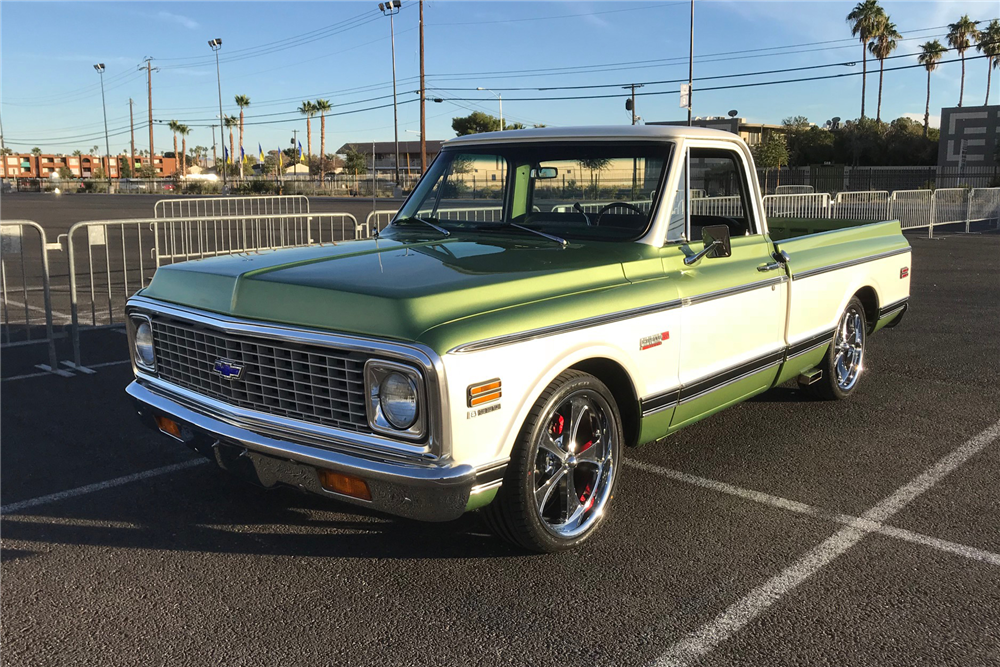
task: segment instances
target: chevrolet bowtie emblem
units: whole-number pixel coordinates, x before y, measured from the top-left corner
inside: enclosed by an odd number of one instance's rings
[[[238,379],[242,376],[243,368],[244,367],[234,362],[222,359],[217,359],[214,364],[213,371],[225,379],[231,380]]]

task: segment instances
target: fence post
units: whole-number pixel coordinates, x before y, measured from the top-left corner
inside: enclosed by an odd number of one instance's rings
[[[94,374],[93,370],[82,366],[81,361],[80,336],[80,330],[78,312],[76,269],[73,235],[78,223],[70,227],[67,236],[67,245],[69,280],[71,307],[71,333],[74,357],[72,362],[64,361],[62,365],[86,374]]]
[[[931,190],[931,219],[927,221],[927,238],[931,239],[934,238],[934,219],[937,214],[937,187],[933,190]]]
[[[965,228],[965,233],[970,233],[971,214],[971,210],[975,189],[973,188],[968,191],[968,197],[966,205]]]

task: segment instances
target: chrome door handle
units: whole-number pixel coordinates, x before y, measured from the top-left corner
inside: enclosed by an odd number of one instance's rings
[[[776,262],[768,264],[759,266],[757,268],[758,271],[763,272],[771,271],[777,269],[783,268],[784,264],[780,262]]]

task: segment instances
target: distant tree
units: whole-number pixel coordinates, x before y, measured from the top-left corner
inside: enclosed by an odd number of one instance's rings
[[[752,148],[752,152],[756,166],[765,169],[765,176],[764,191],[767,192],[768,184],[768,176],[770,169],[775,168],[779,169],[783,165],[787,165],[789,161],[789,154],[785,139],[781,134],[773,133]]]
[[[64,165],[59,167],[58,171],[58,175],[61,180],[69,180],[73,178],[73,174],[71,170],[66,166]]]
[[[145,179],[155,178],[157,175],[156,168],[152,165],[147,163],[142,165],[137,169],[137,174],[139,178],[147,178]]]
[[[134,168],[130,161],[127,157],[119,163],[120,176],[123,178],[134,178]]]
[[[988,106],[990,93],[992,74],[992,70],[1000,67],[1000,19],[993,19],[989,24],[986,29],[982,31],[976,49],[987,56],[987,70],[988,74],[984,106]]]
[[[788,166],[805,166],[833,161],[835,156],[834,151],[835,134],[830,130],[818,127],[809,123],[805,117],[800,116],[791,118],[786,118],[783,123],[786,129],[785,136],[788,153]]]
[[[589,158],[579,160],[580,167],[590,170],[591,187],[594,199],[599,199],[599,186],[600,174],[610,166],[611,162],[610,158]]]
[[[72,155],[77,157],[82,156],[82,151],[78,149],[72,152]]]
[[[505,125],[504,130],[513,130],[524,129],[527,127],[522,123],[517,122]]]
[[[223,122],[224,126],[229,129],[229,158],[224,167],[227,173],[233,173],[232,166],[235,163],[236,158],[234,150],[235,145],[233,129],[239,126],[239,119],[234,116],[228,115],[224,117]]]
[[[471,157],[466,155],[459,155],[451,162],[451,172],[458,174],[466,174],[471,172],[473,168],[473,163]]]
[[[306,116],[307,128],[307,149],[308,163],[311,163],[312,159],[311,146],[311,119],[318,111],[316,105],[310,101],[303,101],[301,105],[297,110],[300,114]]]
[[[173,134],[173,156],[175,160],[179,157],[178,154],[178,140],[177,136],[182,125],[179,121],[175,120],[169,120],[168,127]]]
[[[322,179],[325,175],[325,114],[331,110],[332,106],[328,99],[317,99],[314,103],[315,110],[320,114],[321,122],[321,137],[320,142],[319,171]]]
[[[949,24],[949,30],[947,37],[950,46],[960,54],[962,67],[961,68],[960,98],[958,104],[959,108],[963,105],[965,68],[965,53],[971,45],[973,40],[978,40],[980,35],[975,22],[973,22],[966,13],[955,23]]]
[[[538,128],[544,128],[548,126],[545,124],[533,124],[532,127],[537,129]]]
[[[101,181],[106,179],[106,173],[103,166],[98,166],[93,169],[91,177],[95,180]]]
[[[100,153],[100,149],[98,145],[94,145],[91,149],[91,154],[94,155],[99,155]]]
[[[368,156],[358,151],[353,147],[349,147],[345,153],[344,168],[345,173],[356,175],[366,174],[368,170]]]
[[[863,0],[856,5],[846,18],[851,27],[851,36],[858,37],[862,45],[863,57],[861,118],[865,117],[866,81],[867,75],[867,53],[868,43],[872,38],[879,23],[880,17],[884,16],[884,11],[876,0]]]
[[[452,127],[458,137],[472,134],[499,131],[501,126],[499,119],[489,114],[479,111],[474,111],[469,116],[453,118]]]
[[[879,17],[875,31],[873,35],[874,39],[868,45],[869,50],[879,61],[880,70],[879,77],[879,87],[876,120],[881,120],[881,107],[884,72],[884,62],[897,47],[897,40],[903,38],[886,14]]]
[[[9,148],[3,147],[5,148],[0,149],[0,155],[9,155],[13,154],[12,150]]]
[[[239,145],[243,150],[244,144],[244,109],[250,105],[250,97],[246,95],[236,95],[234,99],[240,110],[239,115]],[[242,177],[242,159],[240,170]]]
[[[42,152],[42,151],[39,147],[35,147],[31,149],[31,152],[33,156],[40,156]]]
[[[182,148],[180,156],[181,158],[181,170],[182,176],[186,176],[187,164],[187,158],[186,137],[190,134],[191,130],[187,125],[182,124],[177,128],[177,132],[182,136]]]
[[[928,134],[929,122],[930,95],[931,85],[931,74],[937,67],[939,62],[946,51],[945,47],[937,40],[927,42],[921,45],[921,52],[918,58],[919,63],[924,66],[927,72],[927,92],[923,128],[923,136],[926,138]]]

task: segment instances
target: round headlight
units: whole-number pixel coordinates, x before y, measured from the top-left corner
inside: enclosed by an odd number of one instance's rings
[[[413,381],[405,375],[398,373],[391,373],[382,380],[379,389],[379,401],[384,415],[390,424],[397,429],[404,430],[412,426],[417,418],[417,389]]]
[[[144,321],[137,326],[135,334],[135,351],[138,362],[144,366],[149,367],[153,367],[155,362],[155,357],[153,345],[153,338],[151,328],[148,322]]]

